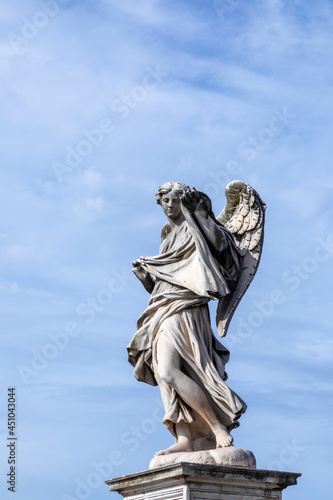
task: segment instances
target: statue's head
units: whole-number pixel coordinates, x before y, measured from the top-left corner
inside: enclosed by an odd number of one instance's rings
[[[158,188],[157,192],[155,196],[156,200],[157,203],[161,205],[161,201],[163,196],[171,191],[173,191],[180,197],[181,195],[184,191],[187,186],[184,183],[176,181],[168,181]]]
[[[174,220],[178,218],[181,214],[181,208],[180,197],[186,188],[187,186],[183,183],[175,181],[169,181],[159,187],[157,192],[155,196],[157,203],[161,205],[165,213],[169,219]]]

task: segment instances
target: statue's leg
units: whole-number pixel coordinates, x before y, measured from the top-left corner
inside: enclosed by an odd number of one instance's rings
[[[175,444],[164,450],[157,452],[156,455],[164,455],[172,453],[181,452],[186,452],[193,451],[191,435],[190,428],[189,424],[183,421],[176,424],[176,428],[177,440]]]
[[[175,444],[168,448],[160,451],[155,454],[157,455],[165,455],[171,453],[180,452],[193,451],[191,433],[189,424],[182,420],[175,424],[176,442]],[[176,350],[172,351],[168,349],[164,354],[171,362],[175,369],[180,369],[181,364],[181,360]],[[159,368],[163,369],[164,362],[161,358],[161,365],[157,362],[154,366],[156,380],[160,383],[161,379],[159,372]],[[163,379],[164,383],[166,381]]]
[[[159,373],[159,377],[172,387],[192,409],[200,415],[207,423],[211,427],[216,439],[216,447],[226,447],[231,445],[233,441],[232,437],[229,433],[226,428],[219,420],[211,404],[203,391],[196,382],[194,382],[191,378],[181,371],[182,360],[180,355],[167,338],[167,332],[163,333],[158,340],[157,347],[157,368]]]

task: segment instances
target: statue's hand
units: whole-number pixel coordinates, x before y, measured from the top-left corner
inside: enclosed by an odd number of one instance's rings
[[[146,290],[150,293],[152,291],[154,284],[148,271],[145,270],[142,266],[142,260],[141,262],[142,256],[141,258],[137,260],[132,262],[133,266],[134,266],[132,270],[132,271],[136,276],[142,283]]]
[[[188,209],[189,211],[193,213],[197,208],[200,202],[200,194],[196,191],[195,187],[191,190],[188,186],[184,191],[184,192],[180,197],[182,205]]]
[[[187,188],[185,189],[184,193],[181,198],[182,205],[186,207],[189,211],[193,213],[195,212],[200,213],[203,217],[207,218],[208,214],[207,207],[205,201],[201,197],[200,193],[193,187],[193,189]]]
[[[140,258],[132,262],[133,267],[132,272],[141,280],[139,281],[144,281],[147,277],[148,276],[148,272],[142,267]]]
[[[143,259],[144,261],[144,257],[140,257],[140,258],[132,262],[133,267],[137,267],[141,266],[142,262]]]

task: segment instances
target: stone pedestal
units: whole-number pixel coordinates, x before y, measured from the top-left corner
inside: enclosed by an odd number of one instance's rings
[[[297,478],[302,474],[266,470],[250,469],[242,467],[232,467],[216,465],[196,464],[183,462],[133,474],[106,481],[110,491],[117,491],[127,500],[250,500],[282,500],[282,490],[291,485],[297,484]]]
[[[150,463],[149,469],[161,468],[162,467],[178,463],[188,463],[218,465],[237,467],[243,467],[249,469],[256,469],[256,461],[252,452],[248,450],[235,447],[236,446],[231,446],[227,447],[208,450],[174,453],[163,455],[155,455],[155,456]]]

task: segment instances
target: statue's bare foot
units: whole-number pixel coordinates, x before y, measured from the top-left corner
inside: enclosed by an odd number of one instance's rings
[[[226,429],[221,429],[215,434],[216,440],[216,448],[219,448],[231,446],[233,442],[233,438]]]
[[[164,450],[159,451],[154,455],[167,455],[172,453],[183,452],[189,452],[193,451],[192,443],[190,440],[186,439],[181,439],[183,440],[180,440],[176,443],[168,448]]]

